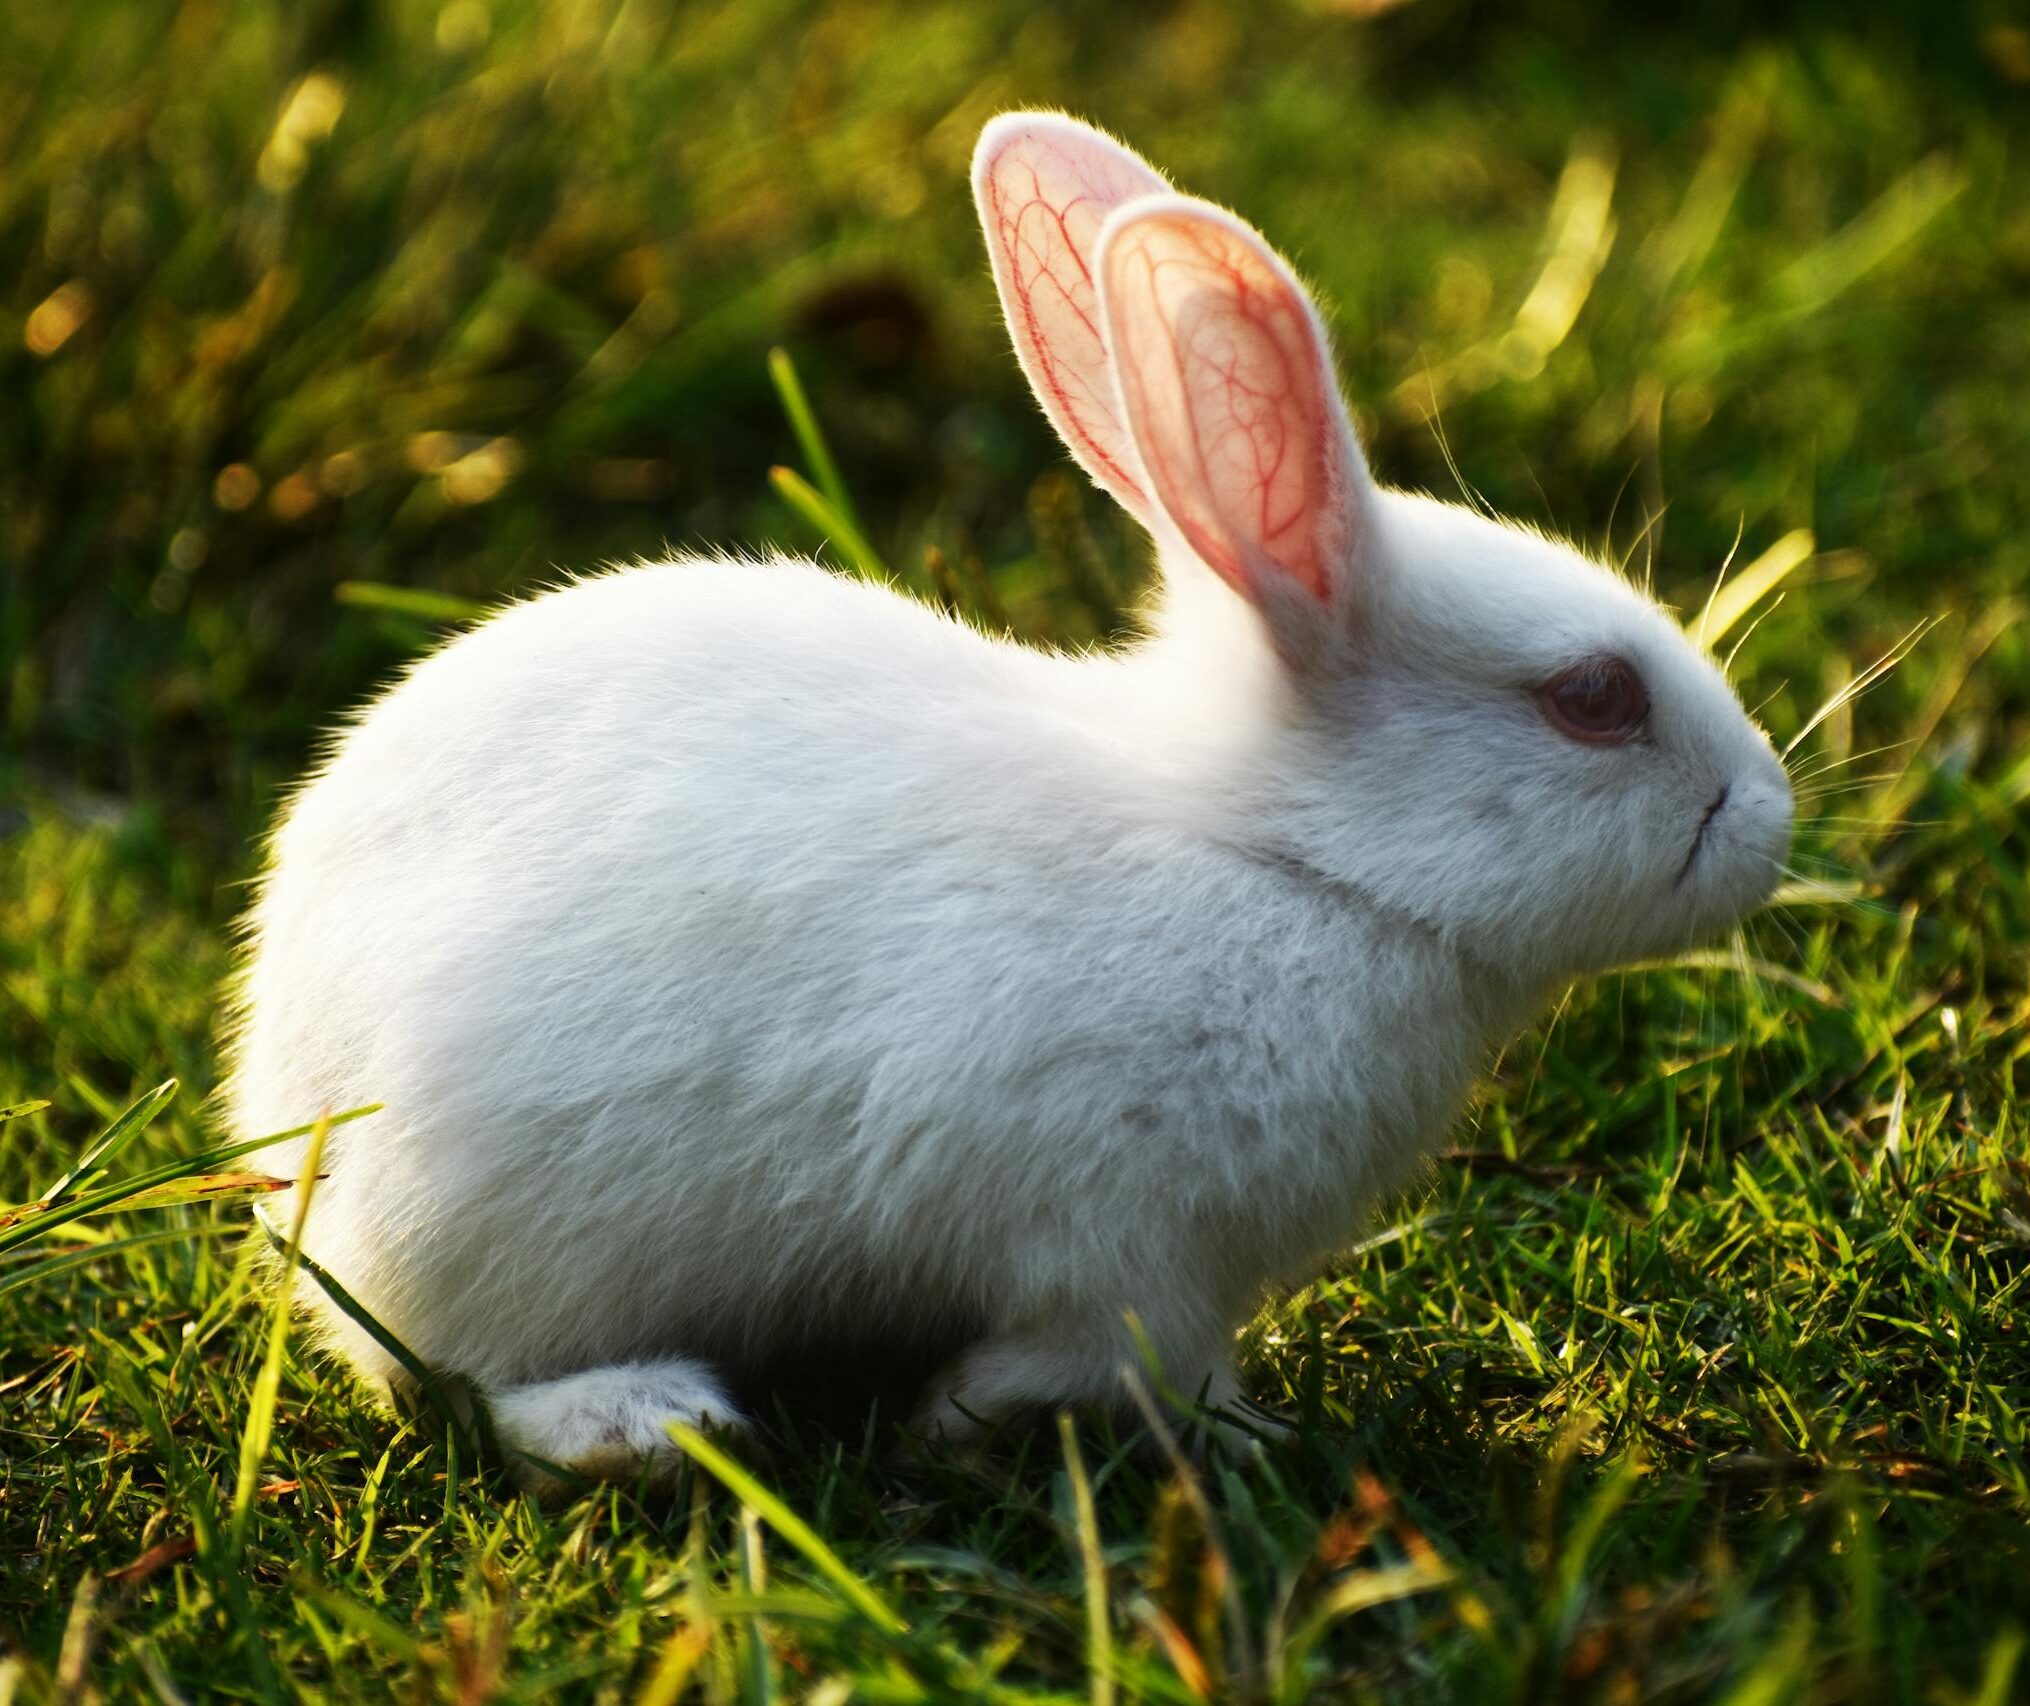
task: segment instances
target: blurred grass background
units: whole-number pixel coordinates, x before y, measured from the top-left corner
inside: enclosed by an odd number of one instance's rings
[[[2022,1316],[2030,654],[2018,619],[2030,560],[2030,28],[2002,3],[1612,8],[1579,0],[1035,5],[1008,0],[80,0],[0,12],[0,1094],[58,1104],[0,1129],[0,1197],[27,1198],[137,1089],[176,1072],[187,1095],[149,1137],[159,1155],[198,1144],[226,935],[262,824],[326,727],[431,640],[433,623],[345,589],[359,583],[487,601],[602,562],[704,547],[821,546],[768,476],[797,453],[764,357],[791,351],[877,549],[905,586],[1055,644],[1113,633],[1143,574],[1142,542],[1057,451],[1004,344],[963,177],[978,125],[1003,106],[1058,105],[1111,127],[1190,189],[1238,207],[1320,287],[1369,454],[1384,480],[1487,501],[1649,569],[1664,597],[1696,610],[1724,561],[1792,567],[1737,670],[1780,740],[1921,622],[1939,620],[1903,665],[1812,735],[1828,786],[1804,856],[1863,896],[1860,910],[1780,912],[1754,933],[1759,983],[1711,965],[1618,980],[1514,1051],[1435,1198],[1263,1329],[1255,1387],[1307,1418],[1302,1451],[1214,1486],[1259,1664],[1245,1662],[1176,1486],[1131,1461],[1097,1465],[1110,1558],[1202,1658],[1212,1692],[1454,1698],[2007,1699],[2029,1612]],[[556,1525],[443,1481],[444,1462],[308,1360],[290,1362],[272,1506],[253,1559],[164,1555],[235,1450],[260,1308],[223,1239],[129,1256],[0,1299],[0,1627],[27,1655],[14,1681],[63,1699],[71,1638],[129,1690],[348,1690],[630,1692],[707,1627],[692,1689],[750,1699],[844,1675],[857,1687],[993,1693],[986,1653],[1031,1688],[1088,1686],[1065,1465],[944,1466],[905,1486],[856,1457],[777,1466],[812,1519],[909,1602],[932,1647],[895,1654],[823,1626],[793,1642],[695,1598],[747,1543],[613,1496]],[[1283,1639],[1378,1548],[1403,1569],[1441,1555],[1455,1588],[1344,1647]],[[1199,1686],[1157,1619],[1120,1631],[1127,1693],[1184,1700]],[[1657,1299],[1641,1342],[1573,1359],[1589,1310]],[[1633,1481],[1631,1440],[1674,1466]]]

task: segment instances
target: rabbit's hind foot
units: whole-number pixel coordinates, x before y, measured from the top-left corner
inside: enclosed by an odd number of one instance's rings
[[[496,1390],[489,1395],[494,1428],[519,1481],[538,1497],[553,1498],[568,1493],[579,1480],[630,1482],[641,1476],[654,1486],[672,1481],[684,1456],[667,1429],[672,1421],[699,1427],[741,1427],[746,1421],[712,1371],[702,1363],[682,1359],[600,1367],[551,1380]]]

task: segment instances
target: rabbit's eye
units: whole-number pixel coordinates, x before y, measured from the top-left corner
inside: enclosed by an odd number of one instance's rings
[[[1649,712],[1648,694],[1639,676],[1626,662],[1614,656],[1591,658],[1560,673],[1540,689],[1539,699],[1550,722],[1568,737],[1593,744],[1611,744],[1629,741],[1639,732]]]

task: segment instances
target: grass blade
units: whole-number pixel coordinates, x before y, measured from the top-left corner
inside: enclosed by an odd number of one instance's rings
[[[886,565],[850,519],[833,507],[823,495],[792,469],[778,466],[770,470],[771,485],[790,506],[841,552],[858,571],[872,578],[892,579]]]
[[[1431,1593],[1454,1582],[1454,1572],[1441,1561],[1432,1557],[1358,1572],[1335,1583],[1314,1615],[1316,1628],[1322,1630],[1326,1624],[1401,1599]]]
[[[1057,1417],[1060,1442],[1071,1488],[1086,1599],[1087,1659],[1092,1706],[1113,1706],[1115,1688],[1107,1593],[1106,1566],[1099,1533],[1093,1492],[1077,1443],[1074,1420],[1067,1411]]]
[[[328,1117],[319,1119],[311,1133],[300,1172],[288,1240],[285,1267],[271,1299],[266,1348],[252,1388],[242,1440],[229,1528],[229,1556],[236,1559],[243,1549],[258,1490],[259,1475],[271,1438],[289,1326],[294,1274],[330,1122]]]
[[[109,1164],[141,1133],[174,1097],[179,1087],[178,1080],[171,1078],[144,1094],[115,1119],[95,1143],[88,1147],[77,1163],[48,1189],[42,1200],[50,1206],[58,1203],[85,1178]]]
[[[94,1262],[114,1254],[225,1230],[223,1224],[167,1226],[150,1232],[90,1245],[33,1261],[0,1278],[0,1295]]]
[[[295,1181],[262,1173],[242,1172],[193,1175],[145,1190],[121,1200],[121,1212],[183,1206],[195,1202],[236,1199],[242,1197],[265,1195],[290,1188]]]
[[[690,1457],[759,1514],[761,1518],[823,1575],[862,1616],[889,1634],[906,1634],[908,1625],[832,1551],[810,1526],[759,1480],[695,1428],[680,1422],[669,1423],[670,1436]]]
[[[36,1239],[56,1227],[92,1214],[113,1211],[158,1186],[218,1170],[226,1162],[269,1146],[310,1134],[315,1125],[308,1125],[210,1150],[133,1175],[125,1180],[90,1191],[53,1207],[42,1200],[0,1211],[0,1254]],[[333,1127],[378,1111],[379,1103],[329,1117]]]
[[[836,463],[823,436],[788,351],[780,346],[770,349],[767,359],[769,375],[815,482],[832,510],[857,532],[860,522]]]
[[[464,1424],[445,1387],[445,1381],[348,1291],[331,1273],[298,1247],[293,1250],[265,1215],[256,1210],[256,1220],[272,1248],[310,1276],[332,1303],[395,1359],[412,1378],[454,1441],[464,1430]]]
[[[747,1656],[746,1697],[757,1706],[772,1706],[777,1696],[776,1679],[765,1634],[767,1590],[767,1566],[758,1514],[752,1506],[743,1505],[740,1512],[741,1532],[740,1572],[743,1594],[755,1604],[744,1613]]]
[[[438,592],[365,581],[349,580],[338,583],[332,592],[335,601],[353,607],[374,610],[439,624],[467,623],[484,618],[489,608],[486,604]]]

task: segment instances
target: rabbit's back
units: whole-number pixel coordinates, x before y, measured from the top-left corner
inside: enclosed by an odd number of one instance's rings
[[[1010,687],[1023,668],[1058,661],[995,644],[912,603],[799,563],[698,563],[629,570],[580,583],[505,611],[427,659],[357,721],[284,816],[257,908],[236,1096],[239,1125],[294,1121],[312,1100],[385,1099],[406,1060],[433,1083],[453,1064],[461,1080],[515,1106],[554,1098],[550,1074],[562,1054],[607,1056],[597,1082],[616,1090],[653,1071],[654,1039],[696,1015],[643,1000],[676,965],[692,981],[723,945],[771,938],[769,911],[822,897],[837,929],[883,924],[879,908],[854,905],[842,884],[922,855],[910,806],[933,799],[954,841],[968,802],[985,814],[1020,776],[985,776],[961,748],[1030,715]],[[823,941],[799,944],[804,967],[820,962]],[[344,1083],[315,1076],[318,1061],[345,1073]]]

